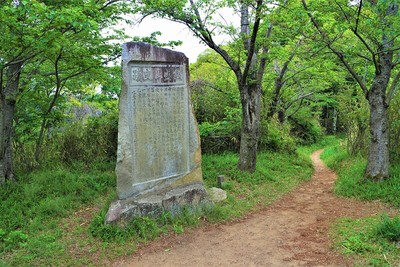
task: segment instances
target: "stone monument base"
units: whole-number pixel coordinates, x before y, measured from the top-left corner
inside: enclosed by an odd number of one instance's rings
[[[193,207],[199,207],[203,205],[208,205],[212,203],[208,199],[206,190],[204,188],[203,184],[192,184],[158,193],[152,192],[149,194],[137,196],[121,200],[117,200],[112,203],[106,215],[105,224],[113,223],[123,225],[136,217],[151,216],[159,216],[165,211],[171,212],[172,215],[178,215],[182,208],[186,206]]]

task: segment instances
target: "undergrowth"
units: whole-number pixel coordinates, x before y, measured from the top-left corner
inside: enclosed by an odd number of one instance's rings
[[[169,234],[181,234],[188,228],[198,226],[202,221],[219,222],[233,219],[263,207],[291,190],[302,181],[309,179],[313,171],[309,157],[289,153],[260,152],[258,156],[257,171],[252,174],[239,171],[236,167],[238,156],[231,153],[219,155],[204,155],[202,168],[206,187],[217,186],[217,175],[225,175],[225,181],[223,188],[227,191],[228,197],[225,201],[202,211],[185,209],[180,216],[172,217],[168,212],[157,218],[139,218],[134,220],[125,228],[103,224],[105,214],[111,201],[116,198],[114,168],[113,164],[105,163],[89,167],[83,164],[73,164],[68,167],[55,166],[51,169],[44,169],[21,175],[18,183],[9,183],[0,188],[1,206],[0,219],[3,223],[0,227],[0,266],[52,266],[56,265],[83,266],[97,264],[130,254],[137,249],[138,244]]]
[[[338,221],[333,228],[334,244],[337,250],[342,253],[354,257],[354,266],[374,266],[378,267],[385,266],[399,266],[400,262],[400,255],[398,246],[393,238],[393,234],[397,236],[399,228],[398,227],[399,218],[395,217],[392,219],[385,215],[371,217],[358,219],[348,218],[343,218]]]
[[[397,215],[391,218],[386,215],[378,215],[371,217],[358,219],[346,218],[339,220],[334,228],[332,233],[335,245],[338,250],[343,253],[352,255],[355,261],[355,266],[399,266],[400,262],[400,254],[397,243],[400,239],[400,219]],[[382,182],[366,181],[363,176],[367,161],[362,156],[349,156],[344,145],[338,142],[326,148],[321,157],[328,166],[337,172],[338,178],[335,185],[335,193],[341,196],[354,198],[367,201],[378,200],[385,202],[395,207],[400,208],[400,196],[398,193],[400,189],[400,164],[392,164],[390,172],[390,179]]]
[[[336,171],[338,175],[338,179],[335,185],[335,193],[342,196],[356,198],[362,200],[380,200],[396,207],[400,207],[400,194],[397,193],[400,191],[400,164],[392,164],[390,171],[390,178],[382,182],[376,182],[365,180],[363,176],[367,161],[360,156],[350,157],[342,145],[338,144],[337,145],[326,148],[321,156],[321,157],[327,165],[329,167]]]

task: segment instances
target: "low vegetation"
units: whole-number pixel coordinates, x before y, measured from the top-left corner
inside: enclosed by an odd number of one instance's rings
[[[80,266],[103,263],[123,255],[130,254],[136,250],[138,245],[144,242],[167,235],[179,234],[204,222],[221,222],[241,217],[246,213],[260,209],[292,189],[301,182],[311,177],[312,167],[309,159],[302,154],[292,153],[260,152],[257,171],[252,174],[239,171],[235,168],[237,161],[237,154],[227,153],[216,155],[205,155],[203,161],[203,170],[206,187],[217,186],[216,176],[225,175],[224,189],[228,192],[228,199],[212,208],[201,211],[185,210],[181,216],[173,218],[167,212],[159,218],[142,218],[134,220],[127,227],[103,226],[104,216],[110,202],[115,198],[115,180],[113,163],[94,164],[90,167],[75,163],[50,169],[37,170],[22,177],[19,183],[9,183],[0,189],[2,208],[0,219],[3,223],[0,230],[1,265],[10,266],[38,266],[67,265]]]
[[[350,218],[343,218],[336,222],[332,230],[332,236],[334,241],[334,245],[337,250],[344,254],[350,255],[354,258],[356,266],[398,266],[400,263],[400,253],[399,249],[400,233],[400,217],[396,216],[392,218],[385,214],[379,214],[372,217],[356,219]],[[363,178],[363,171],[365,170],[366,160],[361,155],[350,156],[347,151],[344,143],[337,142],[326,148],[321,156],[328,166],[336,171],[338,175],[338,179],[335,186],[335,193],[341,196],[349,197],[367,201],[379,200],[395,207],[400,207],[400,196],[398,193],[400,189],[400,168],[399,164],[392,165],[391,172],[391,179],[379,183],[368,181]]]

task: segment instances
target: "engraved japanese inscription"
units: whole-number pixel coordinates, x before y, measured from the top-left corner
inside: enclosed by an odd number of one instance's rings
[[[122,85],[119,103],[118,142],[116,170],[118,199],[111,203],[105,219],[106,223],[121,222],[137,216],[155,216],[160,215],[164,209],[174,214],[180,212],[182,206],[193,206],[206,205],[208,201],[202,178],[200,136],[190,99],[188,83],[189,77],[188,58],[182,53],[140,42],[123,43],[121,60],[122,72]]]
[[[132,108],[129,114],[133,123],[132,131],[132,135],[133,174],[136,178],[136,182],[145,182],[157,180],[185,174],[189,171],[189,119],[188,115],[189,111],[188,99],[186,87],[186,79],[183,65],[165,64],[148,64],[131,62],[129,66],[130,79],[129,83],[128,96],[132,104]]]

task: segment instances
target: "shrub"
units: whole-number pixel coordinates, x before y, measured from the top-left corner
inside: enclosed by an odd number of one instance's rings
[[[307,145],[315,143],[321,140],[324,132],[317,118],[313,116],[311,112],[307,109],[303,109],[288,118],[291,125],[292,125],[291,134],[298,139],[302,145]]]
[[[273,118],[271,121],[263,120],[261,123],[261,134],[259,144],[260,149],[278,152],[280,151],[284,152],[288,152],[292,153],[295,152],[296,146],[296,142],[295,138],[290,135],[290,125],[286,123],[282,124]]]
[[[387,216],[388,215],[384,215],[383,214],[381,223],[378,225],[376,231],[378,235],[382,237],[391,241],[397,242],[400,241],[400,217],[397,216],[392,218],[392,219]]]
[[[118,110],[111,110],[113,111],[103,113],[98,116],[90,117],[85,121],[76,121],[67,126],[55,137],[51,145],[56,146],[56,150],[60,155],[60,159],[62,163],[70,164],[74,162],[81,162],[88,166],[96,161],[114,161],[116,157],[118,129]]]
[[[241,113],[240,109],[232,108],[227,108],[225,114],[226,112],[226,116],[223,120],[216,122],[212,123],[208,122],[204,122],[199,125],[199,128],[201,140],[201,145],[203,153],[220,153],[224,151],[239,151],[239,145],[241,125]]]

